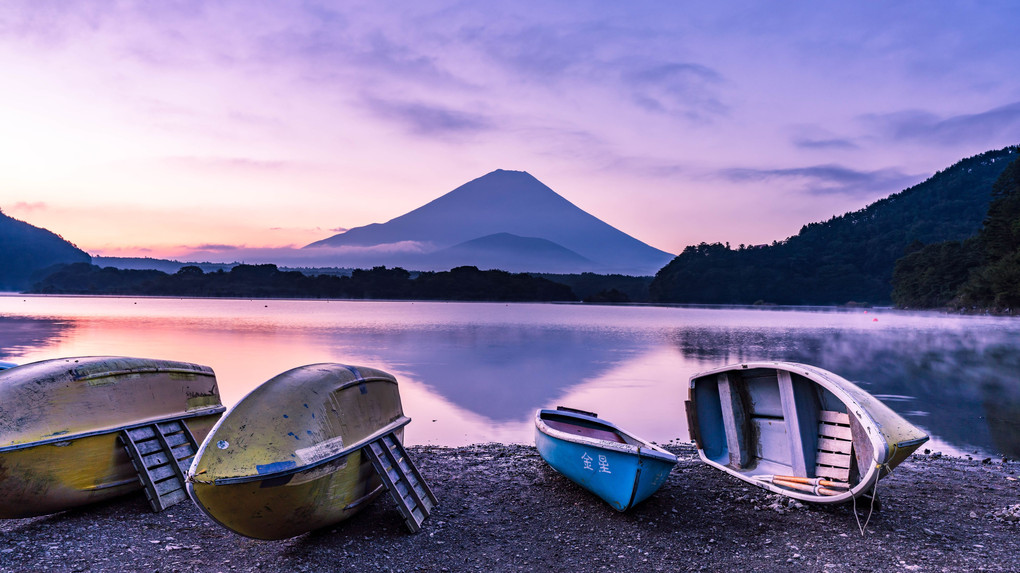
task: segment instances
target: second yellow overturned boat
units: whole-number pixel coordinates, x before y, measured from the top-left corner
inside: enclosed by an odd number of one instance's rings
[[[260,385],[230,409],[203,442],[188,473],[188,490],[193,500],[212,520],[237,533],[258,539],[283,539],[342,521],[358,511],[388,487],[412,531],[417,531],[436,500],[401,447],[403,428],[411,420],[403,414],[396,378],[373,368],[330,363],[304,365],[281,374]]]
[[[789,362],[751,362],[727,366],[696,374],[690,380],[687,415],[691,438],[696,442],[701,459],[711,465],[752,484],[799,500],[817,503],[837,503],[873,493],[880,478],[886,475],[929,438],[925,433],[904,419],[876,398],[842,377],[817,367]]]

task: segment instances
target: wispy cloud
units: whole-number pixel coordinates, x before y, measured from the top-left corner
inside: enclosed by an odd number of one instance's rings
[[[726,179],[736,182],[758,182],[774,180],[785,180],[812,195],[832,195],[836,194],[868,197],[901,190],[921,180],[918,176],[904,173],[896,169],[884,169],[869,171],[856,170],[838,165],[830,164],[803,167],[763,169],[759,168],[733,168],[720,171],[720,175]]]
[[[257,248],[240,245],[209,244],[180,248],[184,254],[177,256],[177,260],[208,262],[229,262],[270,263],[293,266],[370,266],[385,263],[398,264],[402,261],[401,257],[411,257],[433,251],[434,247],[428,244],[414,241],[401,242],[363,247],[354,246],[301,248],[293,247]]]
[[[701,64],[688,62],[671,62],[633,67],[625,69],[622,74],[624,88],[630,91],[637,105],[650,111],[680,116],[689,120],[704,121],[713,117],[726,114],[729,109],[722,101],[718,88],[724,81],[723,76],[715,70]]]
[[[798,137],[793,140],[793,144],[797,147],[802,149],[821,150],[849,150],[858,149],[861,147],[851,139],[839,138],[814,138]]]
[[[895,141],[912,141],[945,145],[958,145],[963,142],[987,142],[991,137],[998,136],[1008,137],[1010,141],[1016,142],[1020,133],[1020,102],[1015,102],[982,112],[943,117],[931,112],[920,110],[910,110],[887,114],[877,114],[864,117],[864,121],[874,126],[882,134]]]
[[[297,163],[289,161],[256,159],[241,157],[211,157],[189,156],[167,157],[165,161],[177,167],[207,171],[271,172],[286,171],[304,167]]]
[[[431,104],[419,101],[404,101],[381,99],[366,95],[362,100],[363,105],[376,116],[403,126],[406,130],[416,135],[429,137],[450,138],[469,136],[494,129],[495,123],[487,116],[435,104]]]
[[[49,205],[44,202],[25,202],[16,202],[8,207],[9,211],[15,213],[31,213],[43,211],[49,209]]]

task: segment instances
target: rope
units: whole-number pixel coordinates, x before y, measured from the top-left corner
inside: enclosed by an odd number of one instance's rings
[[[877,497],[877,488],[879,479],[876,477],[871,496],[871,502],[869,511],[863,527],[861,524],[856,508],[856,496],[852,496],[853,502],[853,510],[858,527],[863,538],[864,537],[866,528],[873,514],[875,501]],[[881,471],[882,466],[879,466],[879,476]]]

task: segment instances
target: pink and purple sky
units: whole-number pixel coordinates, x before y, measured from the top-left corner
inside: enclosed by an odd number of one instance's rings
[[[803,224],[851,211],[923,180],[965,156],[1020,143],[1020,2],[726,2],[442,2],[83,1],[5,0],[0,7],[0,208],[9,215],[52,230],[94,255],[180,258],[197,251],[229,261],[301,246],[351,227],[390,220],[496,168],[527,171],[579,207],[655,247],[674,253],[699,242],[766,243],[796,234]]]

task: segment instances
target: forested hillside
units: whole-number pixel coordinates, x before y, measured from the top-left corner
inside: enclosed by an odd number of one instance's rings
[[[949,306],[964,310],[987,309],[1015,314],[1020,307],[1020,157],[1004,170],[992,188],[992,199],[983,226],[978,234],[963,241],[947,241],[925,246],[916,245],[912,252],[897,262],[893,277],[893,298],[898,306],[910,308],[933,308]]]
[[[1014,146],[964,159],[921,183],[861,209],[823,222],[805,225],[797,235],[767,246],[731,248],[721,244],[703,244],[688,247],[657,274],[650,287],[651,300],[662,302],[738,304],[768,303],[808,305],[858,303],[887,304],[892,301],[892,275],[896,261],[905,255],[911,246],[954,240],[961,241],[976,234],[981,227],[991,201],[992,185],[1010,162],[1016,157],[1018,148]]]
[[[10,217],[0,211],[0,290],[20,290],[29,286],[33,280],[39,278],[39,273],[48,267],[59,264],[77,262],[89,262],[92,258],[86,253],[52,232]]]

